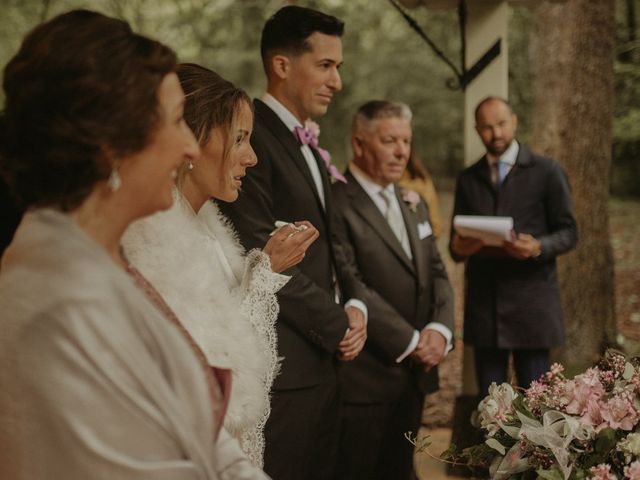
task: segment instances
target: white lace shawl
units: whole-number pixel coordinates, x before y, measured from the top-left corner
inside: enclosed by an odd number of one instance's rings
[[[123,239],[123,247],[130,261],[155,287],[202,349],[211,365],[228,368],[233,372],[232,390],[225,426],[232,434],[240,439],[243,450],[256,465],[262,466],[264,447],[263,427],[269,415],[269,392],[278,368],[275,323],[279,310],[275,293],[288,281],[289,277],[271,272],[270,258],[260,250],[251,250],[246,256],[232,226],[213,202],[206,202],[196,216],[181,194],[175,190],[173,208],[138,221],[130,226]]]

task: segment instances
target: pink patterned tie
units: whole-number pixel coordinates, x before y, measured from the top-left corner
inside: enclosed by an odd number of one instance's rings
[[[296,126],[294,129],[294,133],[296,137],[302,145],[308,145],[316,151],[317,151],[324,162],[330,176],[336,180],[347,184],[347,179],[339,171],[336,166],[331,163],[331,157],[328,151],[320,147],[319,147],[317,135],[307,128]]]

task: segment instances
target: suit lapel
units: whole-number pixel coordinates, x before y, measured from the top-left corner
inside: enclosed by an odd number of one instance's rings
[[[320,173],[321,178],[324,191],[325,211],[327,218],[331,218],[331,204],[330,197],[331,187],[331,183],[326,166],[323,160],[315,149],[311,148],[312,153],[314,157]],[[315,188],[315,182],[314,185],[314,191],[316,191]]]
[[[347,188],[352,201],[353,208],[361,217],[365,222],[369,224],[410,272],[415,273],[414,267],[404,251],[399,241],[391,229],[387,221],[366,192],[349,171],[346,175],[348,181]]]
[[[421,248],[421,241],[418,236],[418,213],[410,210],[399,194],[398,188],[396,188],[396,194],[404,220],[413,257],[414,266],[417,272],[420,285],[426,284],[426,278],[427,274],[426,269],[426,262],[424,255],[423,248]]]
[[[488,160],[487,156],[485,155],[477,162],[472,166],[474,173],[478,178],[480,182],[486,184],[486,186],[494,195],[497,194],[498,190],[496,186],[493,182],[491,176],[491,171]]]
[[[266,126],[287,151],[293,161],[292,163],[296,166],[309,185],[317,201],[319,207],[322,212],[323,209],[322,204],[314,181],[301,150],[300,145],[293,134],[280,119],[275,112],[260,100],[256,99],[254,101],[256,115],[262,119],[262,124]],[[325,186],[325,198],[327,190]]]

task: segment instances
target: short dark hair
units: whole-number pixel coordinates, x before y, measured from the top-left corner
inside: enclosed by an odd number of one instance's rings
[[[261,54],[265,72],[269,75],[269,60],[274,54],[283,53],[296,56],[312,49],[307,39],[315,32],[341,37],[344,32],[344,22],[333,16],[308,8],[292,5],[281,8],[267,20],[262,32],[261,43]]]
[[[200,65],[190,63],[178,64],[176,71],[185,94],[184,118],[201,146],[206,146],[213,128],[221,128],[225,142],[223,150],[223,158],[226,163],[229,159],[229,153],[234,141],[235,129],[233,123],[237,122],[243,104],[245,104],[252,110],[253,106],[250,98],[245,91],[237,87],[231,82],[223,78],[215,72]],[[186,164],[180,169],[178,185],[180,184],[187,170]]]
[[[509,110],[513,115],[513,109],[510,103],[505,99],[501,97],[497,96],[488,96],[481,100],[478,104],[475,109],[474,114],[474,118],[477,123],[478,117],[479,112],[481,107],[490,102],[497,101],[503,103]]]
[[[80,205],[98,182],[107,179],[113,167],[112,159],[140,151],[147,145],[160,120],[157,92],[164,77],[175,69],[176,57],[172,50],[158,42],[134,33],[126,22],[85,10],[73,10],[38,26],[26,36],[18,52],[7,65],[4,73],[5,109],[0,118],[0,149],[1,171],[21,207],[52,206],[68,211]]]

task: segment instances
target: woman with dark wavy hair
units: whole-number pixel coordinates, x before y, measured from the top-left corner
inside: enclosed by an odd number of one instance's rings
[[[268,478],[248,461],[233,438],[222,428],[229,392],[229,371],[209,367],[203,354],[151,285],[126,261],[119,242],[130,222],[173,205],[172,188],[180,165],[199,158],[199,146],[183,118],[184,95],[177,77],[175,54],[164,45],[134,33],[125,22],[87,11],[75,11],[59,16],[31,31],[4,73],[5,110],[0,118],[0,156],[3,176],[26,213],[3,259],[0,277],[0,366],[0,479],[199,479]]]

